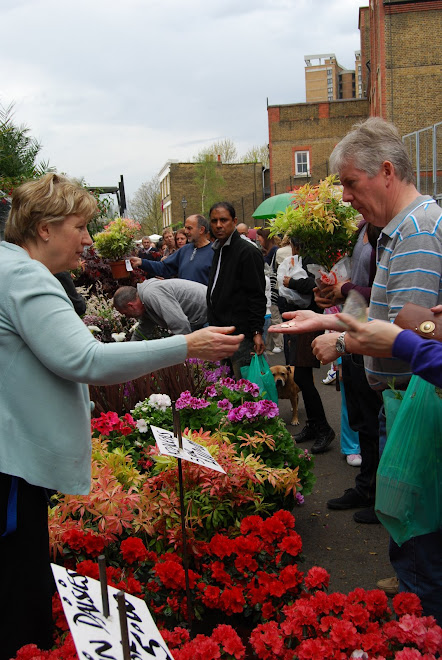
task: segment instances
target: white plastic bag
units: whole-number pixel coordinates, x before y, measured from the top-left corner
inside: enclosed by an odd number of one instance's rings
[[[347,281],[350,279],[351,260],[349,256],[345,256],[337,262],[329,272],[328,272],[322,267],[316,264],[310,264],[309,267],[310,272],[314,275],[318,286],[328,286]]]
[[[285,258],[278,268],[277,273],[277,279],[279,290],[279,295],[287,300],[291,305],[295,305],[299,309],[306,309],[310,305],[312,297],[311,294],[301,294],[294,290],[284,286],[283,281],[285,276],[288,276],[292,279],[298,279],[307,278],[308,276],[306,272],[302,266],[302,262],[297,255]]]

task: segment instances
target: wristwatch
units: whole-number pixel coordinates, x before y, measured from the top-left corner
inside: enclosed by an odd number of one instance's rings
[[[340,354],[342,355],[346,353],[345,340],[346,331],[343,331],[338,337],[336,341],[336,351]]]

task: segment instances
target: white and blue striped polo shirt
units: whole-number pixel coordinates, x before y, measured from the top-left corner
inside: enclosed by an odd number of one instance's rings
[[[430,196],[418,196],[413,202],[392,219],[380,234],[377,246],[377,269],[372,289],[369,311],[369,320],[376,319],[393,322],[398,312],[408,301],[429,308],[442,302],[441,280],[442,276],[442,210]],[[410,364],[394,358],[376,358],[365,356],[364,361],[368,380],[373,389],[385,389],[394,377],[396,386],[405,386],[412,375]]]

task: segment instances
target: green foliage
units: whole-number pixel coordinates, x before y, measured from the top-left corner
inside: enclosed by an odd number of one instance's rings
[[[117,261],[130,255],[135,246],[135,239],[140,230],[140,225],[132,220],[125,218],[117,217],[105,226],[104,230],[94,235],[93,238],[95,244],[95,248],[102,258]]]
[[[40,176],[49,171],[53,171],[47,162],[35,162],[42,147],[40,143],[29,135],[30,129],[25,126],[17,126],[14,122],[13,103],[5,108],[0,103],[0,198],[10,195],[15,188],[25,181]]]
[[[329,176],[316,186],[306,185],[293,192],[293,204],[282,213],[278,213],[275,219],[270,221],[271,235],[284,234],[294,237],[301,243],[300,252],[301,256],[309,256],[318,264],[329,271],[338,260],[346,254],[351,255],[357,236],[357,226],[354,219],[357,214],[356,210],[342,201],[342,189],[335,185],[338,179],[334,176]]]
[[[238,156],[236,147],[232,140],[225,138],[225,139],[217,141],[210,145],[210,146],[200,150],[194,160],[201,162],[207,159],[217,161],[219,155],[221,163],[228,164],[238,162]]]
[[[206,155],[203,159],[196,164],[194,180],[198,188],[201,199],[201,212],[204,216],[215,202],[219,201],[221,191],[224,184],[224,179],[221,174],[217,163],[212,156]]]
[[[257,162],[261,163],[264,167],[269,168],[269,149],[267,144],[251,147],[242,158],[242,162]]]

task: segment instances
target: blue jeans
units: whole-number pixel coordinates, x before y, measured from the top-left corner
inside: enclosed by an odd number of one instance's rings
[[[434,616],[439,626],[442,626],[442,528],[439,531],[414,537],[407,541],[400,547],[390,538],[389,554],[391,563],[399,579],[399,591],[415,593],[421,600],[424,614]],[[381,454],[387,441],[385,421],[384,405],[379,412],[379,428],[380,452]]]
[[[341,428],[340,439],[341,453],[347,456],[353,454],[360,454],[359,434],[350,428],[347,409],[345,389],[343,381],[340,383],[341,399]]]

